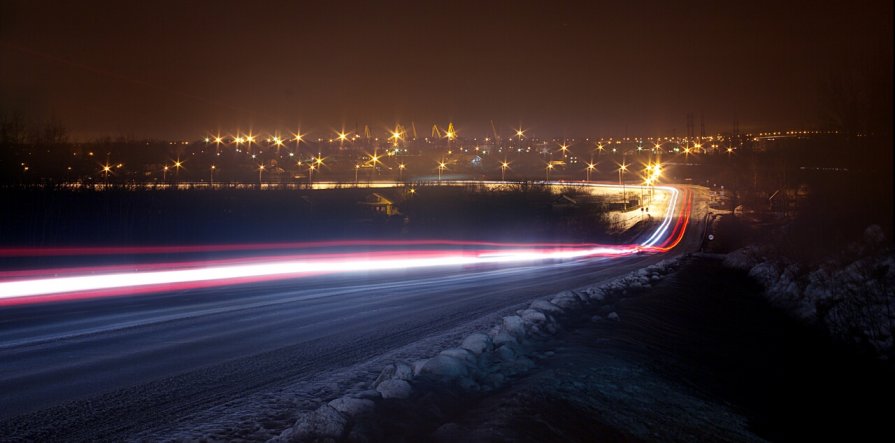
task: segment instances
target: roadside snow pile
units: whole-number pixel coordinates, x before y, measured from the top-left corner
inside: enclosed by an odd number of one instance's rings
[[[271,442],[316,441],[369,441],[367,433],[375,427],[373,414],[377,403],[388,401],[403,401],[424,396],[426,387],[432,385],[447,386],[455,392],[476,393],[487,393],[504,386],[513,376],[529,370],[534,366],[534,344],[560,330],[564,320],[580,315],[585,307],[606,307],[606,315],[589,317],[593,321],[620,321],[619,315],[611,310],[612,304],[633,290],[647,288],[679,267],[679,259],[670,259],[603,284],[572,291],[564,291],[547,298],[533,301],[527,308],[505,317],[487,333],[473,333],[464,338],[458,347],[445,350],[430,358],[409,363],[398,363],[387,366],[372,384],[373,389],[337,398],[313,411],[302,414],[293,426],[274,438]]]
[[[895,256],[884,248],[885,238],[880,227],[874,225],[865,229],[863,242],[852,244],[841,257],[833,258],[818,266],[806,269],[784,257],[779,257],[768,247],[749,247],[729,253],[724,265],[748,271],[749,275],[765,287],[767,296],[771,302],[803,320],[819,324],[828,330],[832,336],[864,346],[868,346],[882,358],[891,358],[895,352],[893,337],[895,333]]]

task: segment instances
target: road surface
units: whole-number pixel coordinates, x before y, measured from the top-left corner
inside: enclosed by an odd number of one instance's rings
[[[222,437],[273,435],[291,424],[296,408],[368,378],[382,365],[369,365],[386,355],[425,356],[472,328],[479,328],[532,299],[609,279],[697,247],[703,225],[697,204],[683,242],[672,252],[482,268],[456,267],[310,277],[137,296],[6,307],[0,309],[0,436],[30,440],[116,440],[145,437],[216,435]],[[705,201],[697,190],[694,201]]]

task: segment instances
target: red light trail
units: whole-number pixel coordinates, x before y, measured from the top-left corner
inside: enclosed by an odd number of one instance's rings
[[[198,245],[153,247],[9,248],[0,249],[0,256],[13,257],[40,256],[99,256],[129,254],[183,254],[209,252],[262,251],[346,248],[346,252],[267,255],[224,259],[28,270],[13,270],[0,272],[0,306],[202,288],[339,273],[388,271],[442,267],[459,267],[482,264],[521,264],[549,260],[623,256],[643,252],[664,253],[676,247],[682,239],[687,228],[692,207],[692,194],[685,190],[679,215],[674,217],[679,195],[678,190],[669,187],[671,199],[663,219],[654,232],[642,244],[604,245],[589,243],[510,243],[446,240],[357,240],[219,245]],[[385,248],[358,252],[358,248]]]

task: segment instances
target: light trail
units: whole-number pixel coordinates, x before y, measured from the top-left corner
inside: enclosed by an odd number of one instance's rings
[[[653,233],[640,245],[604,245],[585,243],[519,243],[469,242],[449,240],[382,240],[334,241],[273,244],[269,243],[238,245],[203,245],[179,247],[95,248],[52,248],[30,254],[22,249],[3,249],[13,256],[34,255],[106,255],[138,253],[148,254],[321,248],[334,247],[413,247],[426,246],[431,249],[269,256],[202,261],[34,270],[0,272],[0,295],[0,306],[209,287],[325,274],[403,270],[443,267],[457,267],[488,264],[517,264],[551,260],[567,260],[594,257],[609,257],[629,255],[641,252],[665,252],[676,246],[682,238],[688,222],[691,203],[689,196],[679,217],[674,216],[680,193],[673,187],[656,187],[669,193],[670,198],[663,219]],[[433,249],[450,245],[453,249]],[[595,184],[583,184],[583,186],[602,186]],[[669,231],[675,217],[677,221]],[[550,182],[565,185],[569,183]]]
[[[545,260],[580,258],[584,257],[625,255],[637,252],[639,248],[635,246],[615,247],[604,247],[570,249],[486,251],[414,251],[365,255],[347,254],[343,256],[332,255],[316,259],[267,261],[256,257],[251,263],[142,272],[129,272],[36,279],[0,282],[0,305],[16,304],[11,301],[35,301],[29,297],[73,293],[90,292],[94,295],[117,295],[131,291],[104,294],[100,291],[136,288],[143,293],[147,289],[176,289],[228,285],[238,282],[270,280],[322,274],[416,269],[436,267],[518,263]]]
[[[430,239],[432,240],[345,240],[302,242],[201,245],[111,247],[69,247],[47,248],[0,248],[0,257],[80,256],[89,255],[132,255],[177,254],[215,252],[278,250],[286,249],[293,250],[350,247],[383,246],[481,246],[504,247],[594,247],[602,245],[591,243],[510,243]]]

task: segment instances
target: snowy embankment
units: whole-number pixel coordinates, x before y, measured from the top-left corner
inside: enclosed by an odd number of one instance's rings
[[[679,259],[669,259],[602,284],[571,291],[563,291],[551,297],[536,300],[514,315],[504,317],[486,333],[480,332],[466,336],[458,347],[445,350],[430,358],[409,362],[392,364],[384,368],[378,378],[370,385],[371,389],[337,398],[312,411],[301,414],[292,427],[270,441],[278,442],[307,441],[368,441],[375,432],[375,409],[384,402],[400,402],[424,396],[432,385],[447,387],[459,394],[481,395],[500,388],[511,382],[512,378],[533,368],[536,344],[557,333],[565,322],[580,318],[583,310],[607,313],[593,316],[590,321],[620,321],[618,314],[611,309],[614,303],[632,291],[649,287],[679,267]]]
[[[751,246],[729,253],[724,265],[745,270],[766,288],[766,295],[772,303],[803,320],[820,325],[836,338],[871,348],[881,359],[893,357],[893,335],[895,331],[895,256],[884,248],[885,239],[881,229],[874,225],[865,229],[863,242],[852,244],[845,253],[822,264],[808,269],[779,254],[772,246]]]

